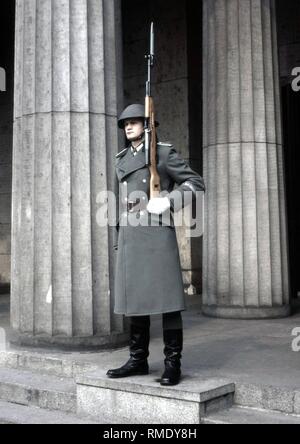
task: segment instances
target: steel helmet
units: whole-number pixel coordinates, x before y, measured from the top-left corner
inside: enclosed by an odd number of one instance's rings
[[[138,104],[132,104],[125,108],[121,114],[118,119],[118,124],[119,128],[124,129],[124,124],[125,120],[132,119],[142,119],[142,121],[145,117],[145,109],[144,105]],[[158,122],[155,122],[155,125],[158,126]]]

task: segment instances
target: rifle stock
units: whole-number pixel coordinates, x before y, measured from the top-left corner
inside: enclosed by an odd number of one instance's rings
[[[150,199],[152,198],[159,197],[160,191],[161,191],[160,186],[160,178],[158,173],[156,164],[157,152],[157,139],[156,135],[155,120],[154,103],[152,97],[146,96],[145,105],[146,117],[149,123],[150,143],[150,160],[149,164],[150,178]]]

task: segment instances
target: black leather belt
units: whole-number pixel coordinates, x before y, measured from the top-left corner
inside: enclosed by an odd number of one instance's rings
[[[138,212],[144,210],[146,210],[147,206],[147,200],[144,201],[140,199],[135,199],[137,200],[129,200],[125,203],[123,203],[122,208],[123,212],[133,213]]]

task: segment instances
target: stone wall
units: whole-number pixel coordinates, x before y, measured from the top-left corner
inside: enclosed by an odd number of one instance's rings
[[[300,28],[299,24],[300,12],[300,2],[293,0],[277,0],[276,4],[277,8],[278,34],[279,57],[280,65],[280,72],[281,84],[284,85],[290,83],[292,79],[291,73],[293,68],[300,66]]]
[[[6,289],[10,281],[10,254],[11,210],[11,187],[12,165],[12,137],[13,115],[13,63],[14,51],[13,47],[14,29],[14,1],[10,0],[6,0],[1,4],[0,27],[0,67],[4,68],[6,73],[6,91],[0,93],[0,292]]]
[[[145,94],[145,84],[147,72],[147,66],[144,56],[149,50],[149,41],[150,21],[154,20],[155,32],[155,51],[156,55],[155,66],[153,70],[153,87],[152,94],[154,98],[157,111],[157,117],[161,124],[159,131],[160,140],[171,140],[175,142],[178,149],[186,158],[189,154],[188,149],[189,138],[188,131],[188,93],[187,50],[186,21],[186,0],[143,1],[143,8],[140,7],[141,2],[137,0],[123,0],[123,28],[124,50],[124,91],[125,105],[134,102],[143,103]]]
[[[287,196],[287,205],[289,240],[289,256],[292,297],[297,297],[300,291],[300,277],[299,273],[300,253],[300,202],[299,198],[300,188],[299,172],[300,164],[300,159],[299,146],[300,140],[299,125],[300,103],[300,92],[292,90],[292,81],[296,78],[292,76],[293,69],[300,66],[300,2],[292,0],[277,0],[277,13],[278,35],[279,57],[281,90],[283,125],[285,164],[285,181]]]
[[[157,120],[161,123],[157,133],[161,141],[171,141],[182,156],[191,163],[192,167],[201,173],[202,145],[201,120],[201,72],[200,68],[201,52],[201,12],[199,8],[199,2],[192,0],[151,0],[143,1],[143,9],[140,0],[123,0],[124,84],[124,93],[125,105],[135,102],[143,103],[145,94],[145,84],[147,73],[147,67],[144,56],[149,50],[149,40],[150,22],[154,21],[155,31],[155,50],[156,58],[153,73],[153,85],[152,94],[154,98],[157,114]],[[200,239],[191,241],[183,235],[183,229],[177,229],[184,280],[187,288],[191,283],[200,291],[201,281],[201,244]],[[194,9],[199,15],[193,18],[197,21],[196,28],[191,31]]]

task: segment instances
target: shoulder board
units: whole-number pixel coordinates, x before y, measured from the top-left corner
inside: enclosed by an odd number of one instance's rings
[[[122,157],[126,152],[127,152],[128,148],[123,149],[120,153],[119,151],[118,155],[117,153],[115,157],[118,158]]]
[[[162,146],[172,147],[174,145],[172,143],[166,142],[158,142],[157,145]]]

